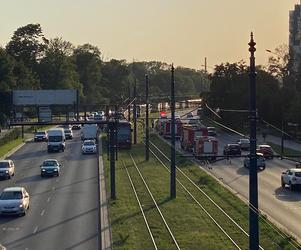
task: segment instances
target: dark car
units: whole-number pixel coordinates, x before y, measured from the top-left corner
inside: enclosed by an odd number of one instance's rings
[[[223,153],[225,156],[240,155],[241,155],[241,149],[239,145],[237,144],[227,144],[224,148]]]
[[[34,140],[35,142],[42,141],[47,141],[48,137],[47,132],[45,131],[39,131],[35,132],[34,136]]]
[[[60,172],[60,165],[56,159],[48,159],[43,162],[44,163],[40,166],[41,170],[41,177],[50,176],[59,176]]]
[[[217,136],[216,128],[214,127],[207,127],[209,137],[210,136],[215,136],[213,137]]]
[[[265,158],[273,159],[273,157],[274,153],[272,148],[270,147],[272,146],[266,145],[258,145],[257,151],[258,153],[262,153]]]

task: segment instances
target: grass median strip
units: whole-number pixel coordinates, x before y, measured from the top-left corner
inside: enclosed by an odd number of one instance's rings
[[[22,138],[18,138],[16,139],[11,141],[1,146],[0,147],[0,158],[2,157],[10,151],[22,143],[23,143],[23,139]]]

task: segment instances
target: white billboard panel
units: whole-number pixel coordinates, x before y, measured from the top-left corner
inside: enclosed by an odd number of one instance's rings
[[[13,91],[13,104],[17,106],[22,106],[35,105],[39,106],[46,105],[72,105],[76,103],[77,97],[77,92],[76,90],[72,90],[68,89],[70,90],[17,90]]]

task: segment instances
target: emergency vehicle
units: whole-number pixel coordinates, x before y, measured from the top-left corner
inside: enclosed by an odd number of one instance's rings
[[[166,120],[168,121],[163,122],[163,137],[166,138],[170,138],[171,136],[171,119]],[[182,129],[182,124],[180,119],[176,119],[175,122],[175,136],[176,138],[180,138]]]
[[[193,150],[194,143],[197,138],[203,136],[208,136],[208,132],[206,127],[198,125],[186,125],[182,127],[182,131],[180,139],[181,148],[185,150],[185,151],[189,151],[192,152]]]
[[[213,161],[216,160],[216,156],[218,155],[218,140],[214,137],[206,136],[203,136],[196,138],[194,145],[193,151],[193,155],[198,159],[204,159]]]

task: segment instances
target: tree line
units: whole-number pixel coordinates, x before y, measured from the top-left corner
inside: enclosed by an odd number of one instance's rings
[[[17,29],[6,46],[0,49],[0,122],[3,122],[9,114],[9,105],[10,101],[9,97],[11,90],[60,89],[75,89],[79,90],[81,104],[114,103],[118,103],[132,95],[134,83],[136,82],[138,95],[144,96],[145,82],[145,74],[149,74],[150,84],[150,92],[153,96],[165,94],[168,95],[170,86],[170,65],[163,62],[154,61],[148,62],[128,62],[124,60],[111,59],[110,61],[104,61],[100,49],[96,46],[87,43],[82,45],[76,46],[60,37],[48,38],[44,35],[40,24],[28,24]],[[198,96],[201,91],[209,88],[210,82],[208,76],[204,72],[182,67],[178,67],[176,70],[177,91],[176,95],[181,95]]]

